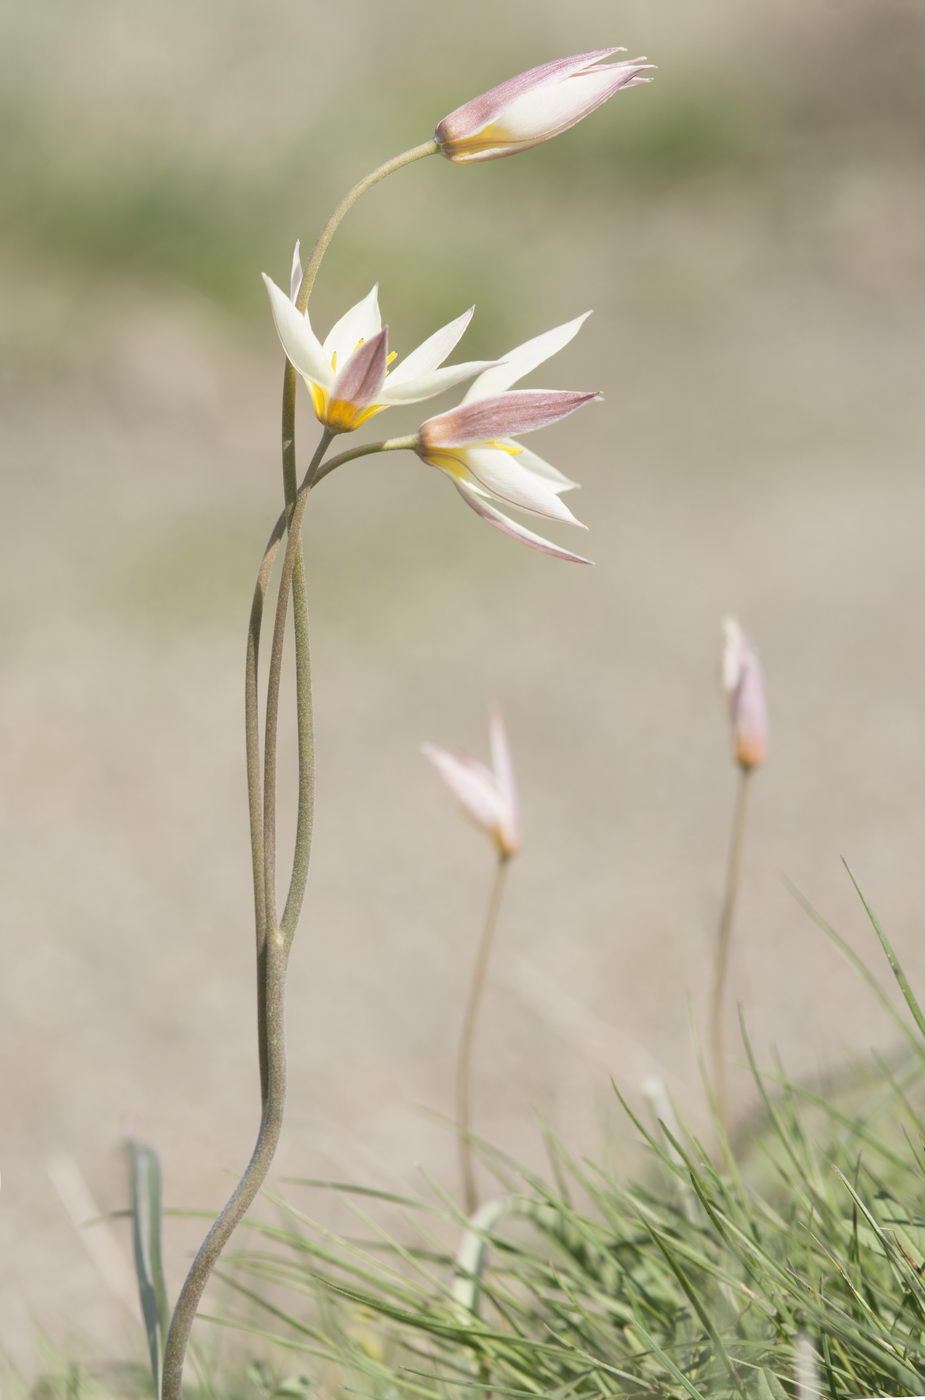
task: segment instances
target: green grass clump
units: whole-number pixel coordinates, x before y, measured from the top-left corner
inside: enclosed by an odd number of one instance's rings
[[[360,1187],[318,1182],[351,1203],[365,1237],[337,1237],[321,1229],[291,1202],[278,1202],[280,1222],[252,1224],[251,1247],[238,1256],[227,1279],[243,1303],[236,1317],[219,1319],[312,1360],[315,1394],[359,1395],[384,1400],[519,1396],[715,1400],[748,1395],[770,1400],[799,1393],[796,1355],[816,1352],[819,1392],[829,1397],[920,1395],[925,1387],[925,1100],[922,1095],[925,1048],[917,1033],[921,1013],[884,934],[873,921],[913,1018],[901,1056],[814,1086],[761,1072],[745,1037],[759,1108],[734,1141],[707,1149],[694,1135],[658,1118],[650,1128],[621,1100],[649,1154],[650,1169],[640,1182],[624,1184],[593,1162],[576,1160],[551,1141],[549,1182],[488,1153],[498,1192],[468,1222],[446,1196],[419,1202]],[[401,1231],[376,1221],[383,1203],[404,1213]]]

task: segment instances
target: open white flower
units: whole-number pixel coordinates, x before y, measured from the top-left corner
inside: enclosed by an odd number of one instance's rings
[[[492,366],[494,361],[480,361],[441,367],[462,336],[475,312],[473,307],[432,335],[393,368],[389,368],[397,357],[387,351],[387,331],[382,328],[376,288],[340,318],[322,343],[315,335],[307,312],[300,312],[294,303],[302,277],[298,243],[293,258],[291,296],[287,296],[271,279],[264,275],[276,329],[287,357],[307,383],[317,419],[333,432],[353,431],[387,407],[424,401]]]
[[[570,342],[590,312],[527,341],[481,373],[470,387],[460,407],[426,421],[419,429],[416,450],[423,460],[448,474],[465,502],[488,523],[519,540],[550,555],[575,562],[592,562],[548,541],[513,520],[496,507],[495,502],[584,528],[560,498],[562,494],[578,485],[546,461],[516,441],[512,435],[543,427],[569,414],[601,395],[595,392],[524,390],[507,392],[511,386]]]
[[[500,855],[506,860],[518,852],[521,844],[519,805],[512,761],[503,722],[497,713],[492,715],[490,728],[492,768],[467,755],[457,754],[430,743],[422,744],[421,750],[435,766],[469,818],[486,833],[495,844]]]

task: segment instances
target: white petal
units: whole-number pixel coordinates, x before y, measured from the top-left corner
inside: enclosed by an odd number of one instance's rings
[[[456,482],[456,487],[463,500],[485,521],[501,531],[533,548],[552,556],[573,562],[591,564],[593,561],[561,548],[546,540],[508,517],[490,505],[484,498],[471,492],[464,484]]]
[[[561,494],[569,490],[578,489],[580,484],[568,478],[556,468],[520,443],[507,438],[497,440],[504,446],[512,446],[520,449],[516,460],[521,467],[537,476],[541,477],[550,490],[557,494]]]
[[[724,619],[722,624],[724,640],[721,662],[721,671],[723,690],[727,696],[732,696],[738,687],[741,678],[743,667],[744,636],[741,626],[735,617],[729,616]]]
[[[589,311],[526,342],[508,353],[496,366],[480,376],[469,388],[463,402],[494,396],[503,392],[569,343],[574,337],[591,312]]]
[[[410,381],[394,383],[398,370],[387,377],[381,399],[383,403],[393,405],[419,402],[432,397],[484,370],[495,362],[487,361],[478,361],[440,368],[418,375]]]
[[[492,761],[494,771],[505,812],[504,833],[511,848],[516,849],[519,844],[519,804],[513,764],[504,724],[499,713],[495,711],[491,716],[490,729]]]
[[[490,835],[494,836],[499,829],[503,816],[502,805],[495,777],[491,771],[477,760],[454,754],[436,745],[423,744],[422,751],[434,765],[470,818]]]
[[[402,360],[389,377],[397,385],[425,374],[441,365],[455,347],[469,325],[475,310],[474,305],[457,318],[435,332]]]
[[[488,493],[492,498],[545,517],[581,525],[555,492],[542,480],[518,465],[517,458],[500,448],[484,447],[469,447],[454,454],[466,464],[469,485]]]
[[[528,142],[548,138],[578,121],[607,99],[627,79],[622,72],[625,64],[610,64],[573,74],[563,80],[549,82],[528,90],[508,104],[493,126],[507,143]]]
[[[378,303],[378,287],[374,286],[365,298],[347,311],[336,323],[324,340],[323,349],[329,364],[333,355],[337,355],[337,367],[341,368],[345,360],[354,352],[360,341],[369,340],[381,330],[381,321]]]
[[[272,280],[263,274],[269,297],[275,326],[284,350],[293,365],[302,375],[328,388],[333,380],[329,362],[325,358],[322,348],[310,325],[307,315],[298,312],[292,302]]]
[[[297,240],[294,249],[291,271],[291,289],[290,296],[293,303],[295,304],[302,280],[303,273],[300,256],[300,241]]]

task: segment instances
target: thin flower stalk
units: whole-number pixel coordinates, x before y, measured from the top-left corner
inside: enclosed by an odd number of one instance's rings
[[[717,935],[710,1008],[710,1050],[713,1090],[717,1117],[724,1134],[728,1132],[729,1122],[728,1074],[725,1040],[725,1012],[732,934],[740,880],[748,799],[752,769],[742,767],[739,771],[724,885],[724,891]]]
[[[262,1115],[256,1144],[248,1165],[230,1199],[210,1229],[196,1257],[179,1296],[165,1346],[162,1400],[181,1400],[184,1359],[199,1301],[228,1239],[249,1208],[265,1180],[277,1148],[285,1110],[286,1070],[284,1022],[286,970],[305,885],[291,907],[289,901],[280,926],[276,927],[273,864],[267,860],[266,833],[260,825],[263,880],[263,904],[255,905],[264,919],[263,936],[258,943],[258,1028],[260,1035]],[[327,445],[323,440],[297,492],[292,513],[282,512],[271,535],[259,570],[251,616],[252,624],[248,647],[248,713],[256,714],[256,684],[259,638],[259,620],[275,555],[289,520],[290,531],[281,574],[274,637],[284,635],[287,608],[283,605],[292,587],[298,557],[301,524],[315,472]],[[326,462],[329,471],[364,454],[393,450],[393,444],[387,441],[360,446]],[[257,749],[248,748],[248,778],[259,787],[259,729]],[[271,680],[268,686],[268,709],[273,692],[278,700],[278,681],[272,682],[274,663],[271,657]],[[407,446],[402,439],[395,446]]]
[[[259,678],[259,654],[262,619],[270,578],[280,542],[285,534],[287,516],[285,510],[277,520],[264,551],[255,586],[248,629],[245,675],[245,729],[247,781],[257,955],[257,1011],[259,1067],[262,1105],[266,1103],[267,1091],[265,988],[266,971],[265,956],[267,923],[266,916],[260,727]]]
[[[738,768],[738,778],[722,903],[717,935],[710,1006],[710,1051],[711,1077],[718,1123],[724,1135],[728,1134],[729,1122],[728,1074],[725,1041],[725,1009],[732,936],[740,880],[748,801],[752,774],[766,757],[768,729],[767,707],[762,670],[755,651],[736,620],[728,617],[724,623],[724,644],[722,656],[722,682],[728,709],[733,756]]]
[[[473,1104],[472,1085],[472,1061],[478,1018],[511,856],[499,851],[487,912],[480,939],[476,962],[465,1008],[458,1052],[455,1081],[456,1118],[459,1132],[459,1148],[464,1207],[469,1217],[478,1209],[479,1197],[475,1174],[472,1135]]]

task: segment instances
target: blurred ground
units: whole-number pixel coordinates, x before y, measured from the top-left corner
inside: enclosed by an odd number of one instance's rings
[[[93,1266],[47,1174],[62,1153],[77,1162],[103,1210],[126,1202],[122,1140],[134,1133],[162,1150],[171,1205],[215,1208],[249,1151],[256,1120],[248,860],[240,711],[245,627],[255,565],[277,506],[279,356],[256,273],[286,274],[292,238],[308,238],[350,179],[426,135],[443,112],[514,70],[615,39],[660,63],[657,84],[622,96],[578,131],[522,159],[464,171],[435,160],[397,177],[356,210],[324,269],[314,315],[320,327],[375,279],[399,350],[476,300],[466,356],[492,355],[592,305],[596,315],[547,377],[554,386],[603,388],[608,403],[546,434],[542,452],[579,480],[594,571],[550,561],[481,526],[436,474],[398,456],[345,469],[319,492],[309,527],[319,748],[318,823],[311,891],[291,975],[292,1102],[279,1172],[420,1188],[419,1166],[453,1186],[454,1142],[446,1124],[458,1012],[489,880],[489,857],[416,752],[421,739],[482,751],[488,702],[504,706],[522,785],[528,843],[512,879],[479,1046],[478,1123],[496,1145],[538,1164],[544,1121],[581,1149],[626,1161],[628,1133],[608,1087],[613,1074],[632,1096],[653,1071],[699,1112],[696,1063],[734,781],[715,676],[720,617],[737,611],[764,654],[773,715],[772,758],[756,784],[733,980],[760,1049],[804,1073],[891,1041],[886,1019],[784,888],[786,875],[876,963],[876,952],[839,860],[846,856],[920,984],[925,958],[917,932],[925,822],[922,328],[925,278],[922,93],[925,17],[918,3],[788,3],[745,13],[723,0],[682,15],[665,2],[571,5],[494,8],[481,0],[439,19],[423,6],[153,5],[41,3],[2,12],[5,227],[0,253],[7,316],[2,329],[4,964],[0,993],[0,1346],[28,1371],[38,1328],[84,1355],[141,1354],[139,1327]],[[175,1287],[199,1226],[171,1223],[169,1261]]]

